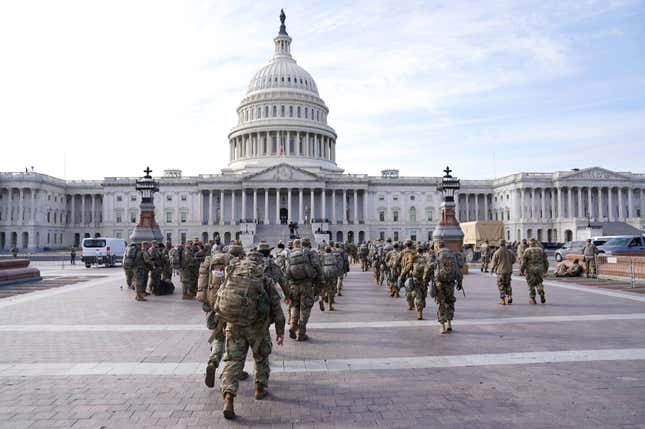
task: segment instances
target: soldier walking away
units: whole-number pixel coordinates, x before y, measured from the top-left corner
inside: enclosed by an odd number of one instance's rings
[[[360,257],[362,271],[364,272],[368,271],[369,267],[369,248],[367,243],[362,243],[359,248],[358,251],[359,259]]]
[[[148,277],[147,246],[147,241],[140,244],[142,245],[137,245],[137,249],[133,265],[135,271],[136,281],[136,295],[135,299],[138,301],[146,301],[145,294],[146,296],[146,289]]]
[[[182,299],[189,300],[194,298],[196,294],[197,278],[195,267],[197,267],[197,273],[198,275],[199,265],[195,257],[196,248],[194,248],[192,242],[186,242],[181,254],[181,280],[183,293],[182,295]]]
[[[390,297],[400,297],[399,290],[397,286],[398,278],[400,274],[399,269],[399,261],[401,254],[399,250],[399,243],[395,242],[393,245],[393,249],[386,254],[385,260],[387,267],[388,272],[387,281],[389,288],[390,293]]]
[[[342,292],[343,282],[344,276],[349,272],[350,268],[349,256],[348,251],[342,243],[336,243],[336,248],[341,259],[342,263],[339,275],[337,281],[337,296],[342,296]]]
[[[441,325],[440,334],[452,333],[452,322],[454,315],[456,298],[454,291],[456,282],[459,289],[459,264],[457,255],[445,246],[443,242],[439,240],[438,245],[439,249],[436,256],[434,271],[436,287],[436,300],[438,305],[437,316],[438,321]]]
[[[417,253],[414,257],[412,264],[412,268],[409,274],[412,278],[413,282],[411,291],[407,291],[411,296],[408,300],[412,299],[416,312],[417,320],[423,320],[423,309],[425,308],[428,289],[428,285],[432,271],[430,265],[428,256],[425,254],[426,248],[422,243],[417,249]]]
[[[135,261],[137,253],[140,252],[140,244],[132,242],[127,247],[124,259],[123,266],[125,272],[126,280],[126,284],[128,289],[135,289],[136,273]]]
[[[597,270],[596,257],[599,253],[598,249],[593,243],[591,239],[587,239],[587,242],[583,250],[583,260],[586,265],[586,277],[589,278],[590,277],[597,278]]]
[[[412,278],[413,265],[416,254],[411,240],[406,240],[404,249],[399,260],[399,267],[397,267],[400,273],[400,278],[397,283],[404,284],[408,277]],[[413,289],[406,289],[406,299],[408,306],[408,310],[410,311],[414,310],[414,298]]]
[[[156,294],[159,288],[161,278],[162,270],[162,256],[158,246],[158,242],[155,240],[151,240],[151,246],[148,251],[149,256],[150,260],[150,275],[149,288],[151,294]]]
[[[517,258],[519,262],[520,266],[520,271],[519,275],[524,277],[525,273],[525,268],[523,265],[523,256],[525,252],[528,247],[527,241],[526,239],[522,239],[521,243],[517,246]]]
[[[76,257],[76,252],[75,248],[71,248],[70,253],[70,263],[71,265],[75,265]]]
[[[536,304],[536,290],[539,294],[541,299],[541,303],[546,303],[543,285],[543,277],[548,271],[549,265],[547,257],[543,249],[537,245],[536,239],[532,238],[529,243],[529,247],[523,254],[523,259],[521,263],[526,273],[526,278],[529,290],[529,294],[530,298],[529,303],[533,305]]]
[[[258,401],[268,396],[268,384],[270,371],[269,358],[272,348],[272,342],[268,327],[275,322],[276,344],[282,346],[284,337],[285,320],[280,303],[280,298],[270,277],[265,274],[263,266],[256,263],[254,258],[247,258],[234,263],[227,274],[226,282],[219,288],[215,305],[215,313],[226,322],[226,349],[224,355],[224,366],[221,377],[221,386],[223,397],[223,414],[226,419],[235,419],[234,400],[237,393],[245,362],[249,349],[251,349],[255,363],[254,381],[255,385],[255,397]]]
[[[163,280],[170,281],[172,280],[173,268],[171,254],[173,247],[171,241],[167,240],[164,247],[163,247],[161,252],[162,262],[162,273],[161,277]]]
[[[308,339],[306,332],[306,327],[315,298],[314,284],[320,280],[320,273],[316,271],[311,259],[311,252],[302,247],[302,243],[300,239],[296,239],[293,244],[294,248],[288,255],[286,262],[286,276],[289,286],[289,292],[292,303],[290,318],[289,334],[291,338],[300,341],[304,341]]]
[[[500,242],[500,247],[495,252],[492,257],[492,265],[491,272],[495,272],[497,275],[497,285],[500,296],[499,304],[504,305],[513,303],[512,295],[511,280],[513,265],[516,260],[515,254],[506,247],[506,242],[503,238]]]
[[[321,294],[319,302],[320,310],[325,312],[324,302],[327,302],[330,311],[335,311],[334,306],[333,308],[337,281],[340,270],[337,257],[332,251],[331,246],[327,246],[320,257],[322,268],[322,281]]]
[[[481,259],[482,259],[480,271],[483,272],[488,272],[488,269],[492,252],[488,240],[485,240],[480,249],[481,255]]]

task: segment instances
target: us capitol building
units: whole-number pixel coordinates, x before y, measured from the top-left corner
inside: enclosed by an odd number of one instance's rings
[[[274,41],[275,49],[272,59],[254,75],[238,108],[238,123],[228,135],[230,163],[221,173],[184,177],[179,170],[167,170],[158,178],[160,190],[155,196],[156,217],[165,236],[175,243],[196,237],[206,240],[218,233],[226,243],[237,236],[256,241],[266,239],[271,242],[288,237],[288,222],[298,223],[300,235],[310,236],[316,231],[327,231],[333,239],[359,242],[371,239],[429,239],[440,215],[440,194],[435,187],[440,177],[402,177],[397,170],[384,170],[381,176],[345,174],[336,162],[336,131],[327,123],[329,109],[320,96],[314,79],[291,56],[291,41],[281,16],[282,24]],[[512,240],[534,237],[543,242],[559,242],[578,239],[591,223],[597,231],[633,231],[645,229],[645,174],[612,171],[596,167],[548,173],[519,173],[487,180],[463,180],[456,199],[458,220],[499,220],[505,223],[505,239]],[[98,181],[68,181],[35,172],[0,173],[0,251],[13,247],[35,249],[78,246],[83,237],[102,236],[128,238],[137,222],[140,198],[135,189],[135,177],[108,177]]]

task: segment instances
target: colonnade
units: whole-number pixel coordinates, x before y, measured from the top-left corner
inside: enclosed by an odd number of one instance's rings
[[[248,133],[231,138],[230,143],[230,157],[231,161],[243,159],[270,156],[294,156],[336,161],[335,139],[327,135],[307,132],[296,131],[268,130],[270,131],[254,132]]]
[[[301,224],[308,222],[325,222],[333,224],[353,224],[364,223],[367,218],[367,191],[363,189],[286,188],[280,187],[273,188],[261,187],[257,188],[206,190],[202,192],[203,197],[201,206],[202,214],[202,224],[216,224],[257,223],[266,225],[293,222]]]

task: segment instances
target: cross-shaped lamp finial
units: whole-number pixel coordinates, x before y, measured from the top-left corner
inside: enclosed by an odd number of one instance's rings
[[[150,173],[153,171],[149,168],[149,165],[144,171],[145,174],[146,172],[146,177],[150,177]]]
[[[450,166],[447,166],[445,170],[442,170],[447,174],[443,177],[451,177],[450,173],[453,171],[448,167]]]

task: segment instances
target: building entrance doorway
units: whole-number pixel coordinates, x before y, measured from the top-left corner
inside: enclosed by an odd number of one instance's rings
[[[279,212],[280,214],[280,223],[283,224],[287,224],[288,222],[288,209],[286,208],[281,208]]]

